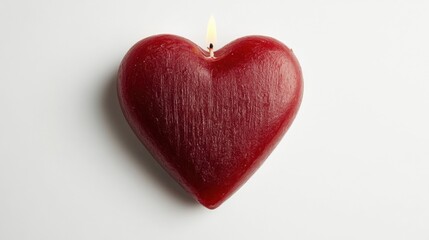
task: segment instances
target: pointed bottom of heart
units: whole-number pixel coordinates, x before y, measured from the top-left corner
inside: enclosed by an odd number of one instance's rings
[[[201,204],[207,208],[212,210],[218,207],[231,196],[233,195],[233,193],[237,190],[231,190],[233,191],[225,192],[203,193],[191,193],[192,196]]]
[[[195,200],[208,209],[215,209],[232,196],[235,192],[239,190],[256,171],[269,155],[269,150],[264,154],[263,154],[249,166],[243,166],[239,168],[232,168],[228,169],[222,168],[216,169],[219,171],[205,171],[195,174],[177,173],[177,168],[174,170],[165,166],[163,161],[158,161],[165,169]],[[269,145],[269,149],[274,148],[275,145]],[[220,172],[219,175],[215,175],[214,172]],[[232,173],[226,177],[225,173]],[[207,177],[211,175],[216,177]],[[189,169],[195,169],[194,167]]]
[[[215,209],[223,203],[226,199],[225,197],[225,199],[221,199],[213,201],[214,200],[206,199],[197,199],[198,202],[207,208],[213,210]]]
[[[222,204],[226,199],[227,198],[223,198],[223,197],[211,199],[212,198],[205,198],[199,197],[201,198],[196,198],[196,199],[199,203],[207,208],[212,210],[216,208]]]
[[[190,192],[194,199],[202,205],[207,208],[212,210],[217,208],[218,207],[232,195],[236,191],[233,191],[229,193],[210,193],[212,194],[204,193],[196,193]]]

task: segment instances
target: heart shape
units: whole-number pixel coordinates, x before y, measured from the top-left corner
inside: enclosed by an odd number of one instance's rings
[[[251,36],[238,39],[215,52],[215,58],[210,58],[207,52],[188,40],[174,35],[157,35],[140,41],[130,49],[124,58],[119,69],[118,92],[121,107],[127,120],[137,136],[153,156],[195,199],[208,208],[214,209],[229,197],[251,176],[267,157],[292,123],[301,102],[303,87],[301,70],[298,62],[291,50],[275,39],[261,36]]]

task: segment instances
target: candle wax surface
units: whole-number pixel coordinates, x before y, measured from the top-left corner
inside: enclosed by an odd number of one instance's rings
[[[302,98],[303,86],[301,70],[298,61],[290,49],[280,42],[272,38],[260,36],[250,36],[237,39],[214,53],[215,58],[209,58],[209,53],[188,40],[174,35],[157,35],[142,40],[132,47],[124,58],[119,69],[118,90],[119,99],[124,115],[135,133],[148,150],[173,178],[181,184],[195,199],[208,208],[213,209],[217,207],[235,192],[257,169],[268,156],[290,126],[298,110]]]

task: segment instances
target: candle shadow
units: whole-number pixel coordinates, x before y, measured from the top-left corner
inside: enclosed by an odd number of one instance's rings
[[[102,98],[102,108],[106,118],[113,134],[118,140],[118,144],[126,150],[129,154],[129,160],[134,162],[141,170],[142,174],[147,175],[158,183],[160,189],[164,190],[167,194],[179,200],[183,205],[190,206],[198,206],[197,202],[176,182],[172,178],[156,161],[144,146],[133,133],[124,116],[120,107],[117,94],[117,73],[110,75],[104,90]]]

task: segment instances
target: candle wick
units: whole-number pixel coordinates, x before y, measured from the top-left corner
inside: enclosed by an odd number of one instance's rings
[[[210,57],[213,58],[214,58],[214,47],[212,43],[210,43],[208,48]]]

